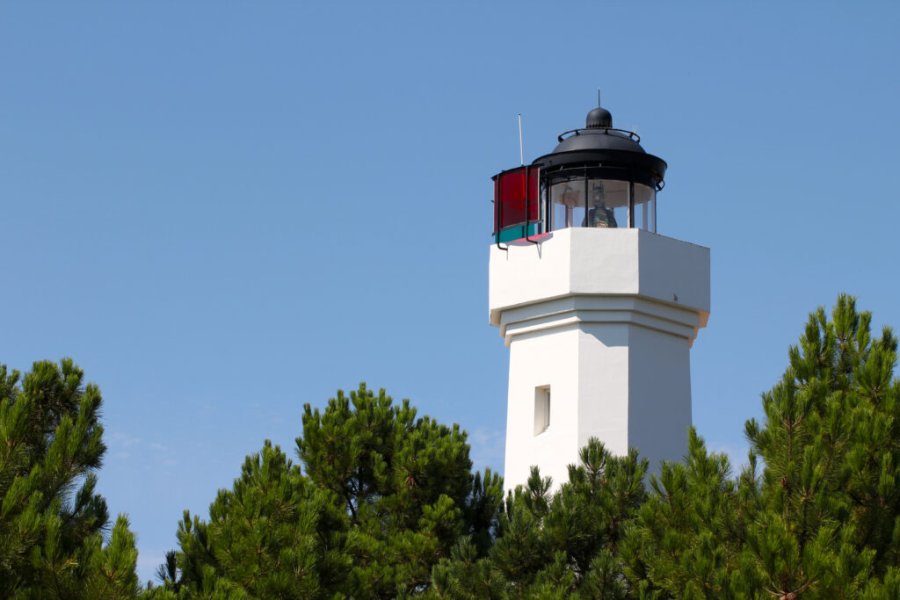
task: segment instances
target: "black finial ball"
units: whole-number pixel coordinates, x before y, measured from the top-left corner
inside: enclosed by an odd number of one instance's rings
[[[599,128],[612,128],[612,117],[610,112],[601,107],[597,107],[589,112],[586,119],[586,128],[590,129]]]

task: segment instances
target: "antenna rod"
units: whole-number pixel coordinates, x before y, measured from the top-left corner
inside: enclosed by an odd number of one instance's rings
[[[523,135],[522,130],[522,116],[520,112],[517,115],[518,128],[519,138],[520,165],[524,167]]]

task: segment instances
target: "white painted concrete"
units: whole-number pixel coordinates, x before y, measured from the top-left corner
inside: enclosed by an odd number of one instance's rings
[[[510,350],[510,362],[505,474],[507,490],[526,482],[532,464],[540,467],[542,475],[553,477],[555,488],[567,479],[567,465],[576,463],[579,450],[591,436],[600,438],[615,454],[624,454],[632,446],[651,461],[654,471],[662,460],[679,460],[687,449],[687,430],[691,422],[689,349],[699,329],[707,324],[710,306],[708,249],[641,230],[572,228],[554,232],[540,244],[515,243],[505,252],[493,245],[490,257],[490,322],[498,328]],[[550,426],[535,436],[535,393],[544,386],[550,386]]]

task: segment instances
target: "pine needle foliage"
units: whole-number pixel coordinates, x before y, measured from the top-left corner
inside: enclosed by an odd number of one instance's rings
[[[626,598],[628,589],[618,550],[626,528],[647,495],[643,483],[648,464],[633,452],[624,457],[613,457],[598,440],[592,439],[581,451],[579,464],[569,466],[569,478],[555,495],[550,493],[551,481],[533,467],[527,484],[519,487],[507,497],[499,522],[496,540],[487,557],[478,560],[465,539],[448,559],[442,560],[434,570],[434,584],[431,594],[438,598],[470,599],[475,590],[484,598]]]
[[[57,364],[49,361],[36,362],[24,377],[0,364],[0,598],[45,600],[92,598],[126,599],[138,596],[135,539],[124,516],[118,518],[105,546],[104,533],[109,520],[106,502],[96,491],[97,475],[106,449],[102,440],[103,429],[99,419],[102,400],[99,389],[93,384],[85,385],[83,372],[68,358]]]
[[[652,493],[629,528],[622,553],[631,586],[657,598],[776,598],[784,600],[850,598],[896,598],[900,544],[900,419],[900,385],[893,374],[898,343],[889,327],[873,337],[870,313],[857,311],[854,298],[841,295],[829,319],[823,307],[811,314],[798,344],[788,349],[789,365],[780,381],[763,398],[764,421],[749,420],[745,429],[750,445],[749,464],[735,480],[730,477],[727,457],[708,452],[699,437],[693,433],[686,463],[664,466],[659,477],[651,479]]]
[[[748,546],[766,590],[781,597],[828,598],[854,597],[897,565],[900,536],[900,406],[900,385],[893,375],[898,343],[890,328],[885,327],[877,338],[871,334],[871,313],[857,311],[854,298],[844,295],[839,297],[829,321],[822,307],[810,316],[800,343],[789,350],[789,366],[780,382],[763,397],[765,424],[750,420],[745,427],[752,454],[764,460],[765,468],[758,486],[761,516],[749,531]]]
[[[149,598],[283,599],[330,598],[393,598],[424,593],[432,586],[432,568],[442,559],[448,558],[462,539],[467,557],[481,558],[493,543],[502,497],[502,480],[489,471],[473,474],[466,436],[456,425],[449,427],[417,414],[407,400],[396,405],[383,389],[376,393],[363,385],[348,394],[339,391],[322,410],[306,405],[302,415],[303,435],[296,439],[299,464],[294,465],[278,447],[266,442],[261,452],[248,458],[232,489],[220,491],[210,508],[209,521],[185,513],[178,532],[179,551],[160,568],[160,586],[146,591]]]
[[[653,475],[636,451],[613,457],[597,439],[590,440],[558,489],[534,467],[528,481],[503,498],[501,478],[491,472],[473,473],[465,432],[417,415],[407,401],[397,404],[382,390],[376,393],[363,386],[347,395],[340,391],[323,409],[303,408],[303,435],[297,439],[298,466],[269,443],[247,461],[232,489],[220,492],[206,521],[186,514],[179,528],[179,550],[160,568],[161,585],[145,593],[155,599],[369,598],[512,599],[540,598],[817,600],[840,599],[886,600],[900,598],[900,386],[894,374],[898,343],[889,327],[873,335],[871,314],[857,310],[854,298],[840,295],[830,315],[820,308],[811,314],[797,345],[790,347],[785,375],[762,397],[763,419],[747,421],[745,429],[750,448],[747,464],[736,474],[725,455],[709,451],[698,433],[690,430],[688,452],[681,462],[664,464]]]

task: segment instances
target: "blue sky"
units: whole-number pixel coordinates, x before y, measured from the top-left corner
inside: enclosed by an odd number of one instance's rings
[[[302,403],[322,406],[335,391],[365,381],[469,431],[477,464],[502,469],[507,351],[487,319],[487,260],[491,224],[490,175],[519,163],[515,113],[524,115],[526,161],[553,149],[557,133],[580,126],[600,87],[617,126],[639,131],[645,148],[669,162],[666,190],[659,197],[659,233],[708,246],[712,253],[712,317],[692,349],[694,423],[713,448],[742,456],[744,419],[760,414],[759,394],[776,382],[809,311],[847,290],[882,324],[900,324],[896,181],[900,138],[900,7],[891,4],[517,3],[6,3],[0,5],[0,249],[4,273],[0,301],[0,362],[25,371],[33,360],[71,356],[104,391],[108,453],[99,481],[113,513],[128,512],[139,539],[141,576],[147,578],[175,542],[174,533],[183,508],[204,515],[218,488],[231,486],[244,456],[259,449],[267,437],[293,453]]]

